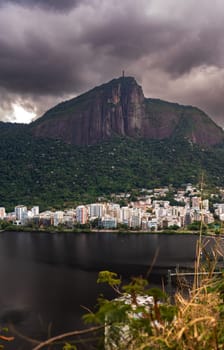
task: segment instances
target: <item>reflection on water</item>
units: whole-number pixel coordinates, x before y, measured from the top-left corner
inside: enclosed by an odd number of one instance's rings
[[[132,275],[145,275],[157,251],[158,255],[149,281],[159,283],[161,274],[166,274],[168,267],[183,266],[193,266],[195,256],[196,236],[161,235],[96,233],[92,234],[61,234],[0,232],[0,323],[10,321],[23,333],[36,338],[40,336],[44,338],[48,336],[48,327],[51,323],[51,333],[55,334],[76,329],[84,326],[80,320],[81,315],[86,312],[81,306],[92,307],[96,302],[97,296],[103,292],[112,297],[111,293],[107,287],[96,285],[98,271],[106,269],[120,273],[126,278]],[[19,341],[13,344],[12,349],[31,349],[30,345]],[[9,345],[5,349],[10,349]]]

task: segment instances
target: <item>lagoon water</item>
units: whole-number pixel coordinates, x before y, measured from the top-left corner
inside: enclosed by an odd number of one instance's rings
[[[98,272],[104,269],[117,272],[127,279],[131,276],[141,275],[145,276],[151,267],[153,259],[157,256],[149,277],[150,282],[157,285],[161,283],[161,278],[165,280],[168,268],[173,268],[178,265],[182,267],[189,267],[194,265],[197,236],[193,235],[135,234],[97,233],[63,234],[8,232],[1,232],[0,240],[0,325],[11,322],[19,332],[31,337],[46,339],[49,334],[54,335],[67,331],[83,328],[81,315],[86,312],[83,307],[93,307],[100,292],[109,297],[114,297],[106,286],[97,285],[96,281]],[[16,337],[16,341],[11,345],[7,345],[5,349],[27,350],[32,348],[31,344]],[[208,246],[213,245],[213,238],[206,238],[209,242]]]

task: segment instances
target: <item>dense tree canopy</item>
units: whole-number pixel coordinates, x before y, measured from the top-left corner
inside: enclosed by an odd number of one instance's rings
[[[203,149],[183,139],[167,140],[163,141],[125,138],[116,138],[93,146],[81,147],[64,144],[60,141],[33,138],[29,133],[28,129],[13,127],[8,128],[4,125],[0,127],[1,140],[0,145],[0,206],[5,206],[8,210],[13,208],[16,204],[40,205],[41,209],[66,207],[95,200],[99,196],[106,196],[112,193],[126,192],[132,189],[147,188],[171,184],[177,186],[189,182],[195,184],[199,181],[202,170],[205,175],[205,181],[212,185],[223,185],[224,155],[224,148],[220,146],[219,148]]]

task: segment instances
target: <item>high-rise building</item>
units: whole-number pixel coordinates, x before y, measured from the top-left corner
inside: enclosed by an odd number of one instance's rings
[[[86,207],[82,205],[81,205],[76,208],[76,219],[78,223],[83,224],[87,223],[88,216],[88,212]]]
[[[54,217],[53,224],[54,226],[58,226],[58,225],[63,223],[64,216],[64,212],[62,211],[57,211],[54,213]]]
[[[132,215],[133,209],[126,206],[127,207],[122,207],[121,210],[121,222],[125,224],[129,224],[131,216]]]
[[[208,211],[209,211],[209,200],[208,199],[204,199],[202,202],[202,205],[203,209],[204,209]]]
[[[94,204],[90,204],[90,218],[97,217],[99,218],[103,217],[104,213],[104,205],[101,203],[92,203]]]
[[[140,215],[136,214],[135,214],[131,216],[130,225],[130,227],[135,228],[140,228],[141,224],[141,219]]]
[[[107,206],[106,211],[107,215],[108,215],[117,219],[119,223],[121,220],[121,209],[119,204],[113,203],[108,203]]]
[[[16,220],[22,221],[25,218],[23,217],[27,217],[27,207],[23,205],[19,205],[15,207],[15,210]]]
[[[117,219],[113,217],[109,217],[109,216],[107,217],[103,217],[100,221],[100,223],[99,223],[102,228],[109,229],[116,229],[117,227]]]
[[[31,209],[33,216],[35,216],[39,215],[39,206],[35,206]]]
[[[4,219],[5,215],[6,217],[6,212],[4,207],[0,207],[0,219]]]
[[[194,196],[196,197],[192,197],[192,208],[195,209],[200,209],[201,199],[200,197]]]

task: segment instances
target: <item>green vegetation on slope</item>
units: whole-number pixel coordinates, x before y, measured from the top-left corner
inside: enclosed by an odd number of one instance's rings
[[[224,148],[220,147],[207,150],[203,150],[185,140],[136,140],[128,138],[118,138],[95,145],[86,147],[79,147],[65,144],[58,140],[36,139],[31,136],[26,128],[4,127],[3,131],[0,124],[1,141],[0,146],[0,206],[5,206],[8,210],[13,208],[16,204],[40,205],[41,209],[53,207],[57,208],[95,200],[100,195],[129,191],[134,188],[151,188],[157,186],[172,184],[176,186],[188,182],[197,183],[203,170],[205,174],[205,179],[207,183],[215,185],[223,185],[224,153]]]

